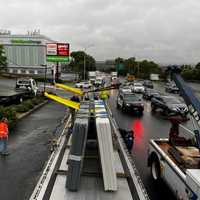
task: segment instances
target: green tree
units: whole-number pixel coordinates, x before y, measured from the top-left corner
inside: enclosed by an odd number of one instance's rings
[[[71,57],[73,58],[72,62],[70,64],[70,68],[71,66],[72,70],[78,73],[79,73],[80,77],[83,78],[84,76],[84,57],[85,59],[86,75],[87,78],[88,71],[95,71],[96,69],[96,62],[94,58],[92,56],[88,55],[83,51],[75,51],[71,53]]]
[[[0,45],[0,69],[2,69],[6,67],[7,65],[7,58],[6,58],[4,49],[3,45]]]
[[[200,70],[200,62],[196,64],[195,69]]]
[[[125,66],[126,72],[131,74],[135,74],[137,69],[136,70],[137,66],[137,63],[135,57],[131,57],[125,60]]]
[[[148,79],[149,78],[151,73],[156,73],[160,74],[161,73],[161,69],[160,69],[159,65],[152,61],[142,60],[144,61],[139,62],[139,70],[138,75],[141,79],[142,78]]]

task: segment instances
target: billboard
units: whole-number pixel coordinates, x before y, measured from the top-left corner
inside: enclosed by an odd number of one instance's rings
[[[47,46],[47,56],[57,55],[57,44],[55,43],[48,43]]]
[[[48,43],[47,46],[47,52],[46,50],[47,56],[47,62],[69,62],[70,46],[68,43]]]
[[[62,43],[58,43],[57,46],[57,55],[60,56],[69,56],[69,44],[64,43],[66,44]]]

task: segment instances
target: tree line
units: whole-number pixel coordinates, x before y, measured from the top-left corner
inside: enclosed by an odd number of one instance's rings
[[[160,74],[161,73],[161,69],[158,64],[152,61],[145,60],[139,61],[136,60],[135,57],[131,57],[127,59],[121,58],[119,57],[115,59],[115,63],[116,67],[117,70],[120,75],[124,75],[124,76],[129,73],[134,75],[138,78],[142,78],[147,79],[149,78],[151,73],[156,73]]]
[[[194,80],[196,81],[200,81],[200,62],[198,63],[194,66],[188,65],[182,65],[181,67],[182,71],[181,73],[184,79],[192,81]]]

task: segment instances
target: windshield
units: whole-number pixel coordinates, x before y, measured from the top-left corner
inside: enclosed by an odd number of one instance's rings
[[[181,103],[177,98],[171,97],[163,97],[164,101],[171,104],[180,104]]]
[[[140,96],[132,95],[125,95],[125,97],[124,97],[126,101],[141,101],[141,97]]]
[[[134,86],[140,86],[141,88],[142,84],[140,83],[134,83]]]

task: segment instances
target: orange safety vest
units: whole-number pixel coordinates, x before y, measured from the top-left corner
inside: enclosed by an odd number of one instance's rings
[[[4,138],[8,138],[8,124],[4,122],[0,122],[0,139]]]

